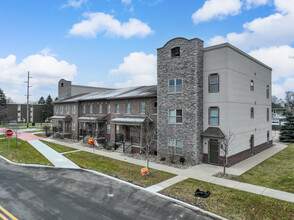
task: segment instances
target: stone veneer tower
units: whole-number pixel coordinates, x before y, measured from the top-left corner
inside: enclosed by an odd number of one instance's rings
[[[193,164],[197,164],[202,162],[203,152],[202,139],[201,134],[203,131],[203,41],[196,38],[189,40],[182,38],[175,38],[166,43],[162,48],[157,49],[157,76],[158,84],[157,99],[158,105],[157,146],[158,156],[163,157],[170,158],[169,147],[169,140],[177,140],[182,141],[182,154],[187,160]],[[168,113],[170,109],[182,110],[182,123],[178,123],[170,124],[168,118]],[[182,92],[176,92],[172,93],[168,91],[169,87],[169,79],[182,79]],[[181,155],[179,154],[174,156],[177,160]]]

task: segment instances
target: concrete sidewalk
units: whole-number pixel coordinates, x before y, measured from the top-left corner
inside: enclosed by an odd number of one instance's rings
[[[206,164],[201,164],[191,167],[187,169],[181,169],[168,166],[152,162],[149,163],[151,168],[172,173],[178,175],[174,177],[152,186],[148,187],[147,190],[151,192],[157,192],[172,185],[182,181],[186,179],[191,178],[211,183],[218,185],[243,191],[255,194],[261,195],[294,203],[294,194],[264,187],[221,178],[214,177],[215,174],[223,171],[223,167]],[[272,156],[279,152],[287,147],[287,145],[278,142],[274,142],[274,146],[239,163],[227,169],[227,173],[236,175],[240,175]],[[118,160],[123,161],[142,166],[146,166],[146,161],[141,160],[128,157],[120,153],[115,152],[111,152],[100,150],[95,149],[83,146],[81,143],[67,143],[59,140],[45,139],[48,141],[54,141],[55,143],[71,147],[80,150],[112,158]]]
[[[47,158],[55,167],[64,168],[71,168],[80,169],[79,166],[78,166],[68,159],[62,155],[46,145],[38,140],[31,140],[33,141],[28,141],[31,145]]]

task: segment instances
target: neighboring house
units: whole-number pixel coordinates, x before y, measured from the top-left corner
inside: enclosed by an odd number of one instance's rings
[[[27,122],[27,104],[22,104],[8,103],[7,106],[7,116],[8,122],[11,121],[17,122],[19,123],[23,123]],[[44,106],[45,105],[39,104],[30,104],[29,107],[29,123],[41,123],[42,119],[42,113]]]
[[[274,113],[280,115],[281,115],[286,112],[286,108],[279,104],[272,103],[272,113]]]
[[[99,91],[74,96],[60,97],[54,104],[54,124],[59,127],[61,133],[75,139],[81,136],[81,132],[85,131],[91,136],[99,138],[100,142],[112,145],[123,136],[124,142],[133,137],[133,151],[138,153],[140,148],[144,146],[144,139],[140,126],[146,120],[154,125],[157,138],[154,143],[157,147],[157,154],[161,157],[178,160],[181,156],[194,165],[202,162],[218,165],[222,165],[224,158],[220,147],[225,136],[232,132],[234,137],[230,148],[228,160],[229,166],[272,146],[271,125],[271,68],[233,46],[227,43],[204,48],[202,40],[196,38],[189,40],[182,38],[175,38],[166,43],[163,47],[158,49],[157,60],[157,86],[148,86],[110,90],[98,87]],[[58,89],[67,91],[67,85],[60,83]]]

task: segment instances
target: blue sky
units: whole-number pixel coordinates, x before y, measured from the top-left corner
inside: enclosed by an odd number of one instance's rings
[[[273,68],[273,95],[283,98],[286,90],[294,90],[294,0],[184,0],[47,0],[0,0],[0,23],[1,27],[0,42],[0,88],[4,90],[7,96],[18,102],[25,102],[26,87],[25,83],[27,71],[33,76],[31,80],[31,100],[36,101],[42,96],[47,97],[50,93],[53,97],[57,97],[57,82],[62,78],[72,80],[73,84],[108,87],[123,87],[156,84],[156,49],[163,46],[169,40],[176,37],[184,37],[188,39],[197,37],[205,41],[205,47],[225,42],[229,42]]]

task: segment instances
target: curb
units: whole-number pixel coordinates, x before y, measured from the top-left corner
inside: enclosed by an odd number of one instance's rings
[[[209,216],[222,220],[227,220],[226,218],[222,217],[210,212],[204,210],[198,207],[182,201],[156,192],[152,192],[148,190],[147,189],[134,184],[132,184],[126,181],[110,176],[93,170],[83,169],[82,170],[101,176],[125,184],[134,188],[139,189],[152,194],[154,195],[170,201],[178,204],[187,208],[191,209],[195,211],[198,211]]]
[[[213,217],[222,220],[227,220],[226,218],[222,217],[210,212],[204,210],[200,208],[187,203],[170,197],[164,195],[156,192],[152,192],[148,190],[147,189],[128,182],[111,176],[92,170],[85,169],[79,168],[66,168],[50,166],[45,165],[31,164],[22,164],[13,162],[4,157],[0,155],[0,158],[9,163],[14,165],[26,167],[44,168],[59,169],[67,169],[78,170],[88,172],[116,181],[137,189],[150,193],[154,195],[170,201],[195,211],[198,211],[211,217]]]

